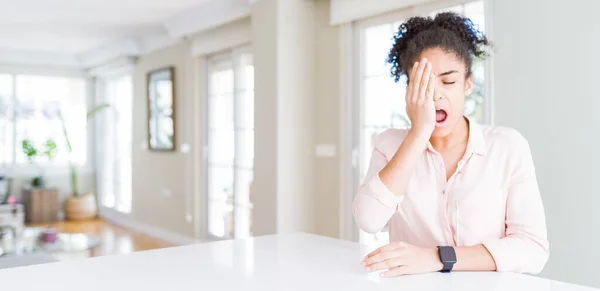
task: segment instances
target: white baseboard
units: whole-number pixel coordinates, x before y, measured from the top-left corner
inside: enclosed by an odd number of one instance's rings
[[[133,231],[139,232],[175,245],[187,245],[201,242],[201,240],[179,234],[153,226],[145,224],[135,220],[128,215],[114,210],[113,209],[101,207],[99,213],[101,218],[106,220],[114,224]]]

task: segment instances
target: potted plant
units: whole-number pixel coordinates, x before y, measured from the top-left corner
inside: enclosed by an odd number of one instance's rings
[[[95,193],[91,192],[80,192],[78,185],[78,175],[77,170],[72,161],[71,154],[72,156],[72,146],[69,138],[64,119],[61,113],[59,111],[58,116],[61,121],[62,128],[69,156],[69,162],[71,189],[71,195],[65,200],[65,212],[67,220],[81,220],[94,218],[97,214],[97,208],[95,196]],[[90,109],[87,113],[86,117],[88,121],[98,113],[111,106],[107,104],[101,104]]]
[[[37,165],[35,160],[37,156],[43,155],[47,156],[49,161],[53,161],[52,160],[56,151],[56,144],[54,140],[48,139],[44,144],[44,151],[40,152],[30,140],[24,139],[22,142],[22,148],[23,152],[26,156],[30,164],[35,165],[38,169],[39,175],[33,178],[31,182],[31,186],[38,188],[44,188],[46,184],[42,168]]]

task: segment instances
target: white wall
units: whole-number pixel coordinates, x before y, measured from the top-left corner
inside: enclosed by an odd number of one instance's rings
[[[314,214],[314,178],[315,98],[316,91],[315,68],[315,5],[314,1],[296,0],[262,0],[252,6],[253,47],[255,70],[255,183],[253,187],[253,196],[255,205],[254,216],[254,233],[258,235],[278,232],[303,231],[313,232],[315,227]]]
[[[600,194],[597,183],[597,167],[600,163],[600,156],[597,152],[600,139],[600,115],[597,111],[600,107],[600,99],[597,92],[600,44],[600,19],[596,16],[600,8],[600,2],[581,0],[545,2],[539,1],[496,0],[494,10],[494,40],[497,51],[495,55],[495,119],[497,124],[515,127],[529,140],[536,167],[541,194],[545,205],[551,250],[549,261],[542,275],[551,278],[600,287],[600,279],[596,271],[600,257],[600,249],[596,247],[600,239],[600,210]]]
[[[278,30],[279,46],[277,55],[278,60],[279,85],[278,90],[279,100],[277,109],[279,117],[278,151],[279,159],[278,163],[280,179],[278,186],[278,231],[283,232],[299,230],[314,232],[314,198],[315,194],[314,181],[314,157],[316,80],[315,75],[315,5],[314,1],[296,0],[278,0]]]

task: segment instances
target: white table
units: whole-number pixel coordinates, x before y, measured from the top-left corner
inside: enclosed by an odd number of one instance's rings
[[[262,291],[279,290],[395,290],[458,290],[462,291],[523,290],[581,291],[594,289],[520,274],[487,272],[483,273],[469,272],[457,272],[449,274],[438,273],[381,279],[375,274],[366,274],[359,262],[369,250],[359,244],[307,234],[298,234],[268,236],[242,240],[208,243],[133,253],[128,255],[101,257],[83,260],[69,261],[17,268],[0,270],[0,287],[4,290],[49,290],[47,286],[66,291],[95,290],[108,290],[112,291],[129,290],[160,291],[169,290],[258,290]]]

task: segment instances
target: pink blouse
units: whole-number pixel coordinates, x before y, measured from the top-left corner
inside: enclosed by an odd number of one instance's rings
[[[390,241],[403,241],[417,246],[434,248],[439,245],[468,246],[483,244],[494,258],[498,271],[508,271],[535,274],[541,272],[548,259],[549,251],[544,210],[537,183],[533,161],[527,140],[515,129],[480,125],[469,119],[469,139],[465,155],[459,162],[455,173],[447,181],[442,156],[429,144],[415,168],[406,191],[400,195],[393,194],[381,181],[378,174],[393,156],[409,132],[405,129],[390,129],[382,133],[376,138],[369,169],[366,178],[360,186],[353,205],[353,213],[359,228],[369,233],[377,232],[387,225],[389,229]]]

